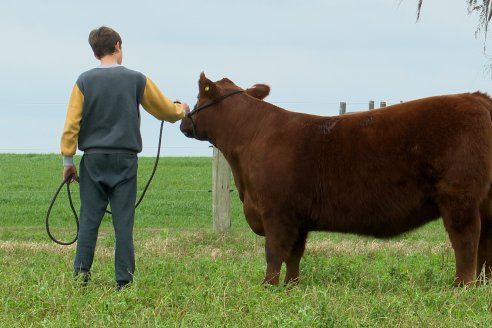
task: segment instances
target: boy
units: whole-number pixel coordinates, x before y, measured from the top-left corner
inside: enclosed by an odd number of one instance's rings
[[[132,282],[135,268],[135,262],[133,240],[134,208],[136,197],[136,178],[138,162],[137,154],[142,150],[142,142],[140,132],[140,104],[151,114],[160,120],[174,122],[183,118],[190,109],[186,103],[173,102],[163,95],[158,88],[149,78],[138,72],[130,70],[122,66],[122,41],[120,35],[111,28],[103,26],[90,32],[89,43],[96,57],[100,62],[100,66],[81,74],[72,90],[61,140],[61,152],[64,158],[64,179],[72,182],[78,179],[77,172],[73,159],[77,146],[84,153],[80,163],[80,227],[74,265],[75,275],[82,274],[84,286],[88,282],[94,255],[98,230],[108,204],[111,203],[112,219],[116,237],[115,252],[115,274],[118,290]]]

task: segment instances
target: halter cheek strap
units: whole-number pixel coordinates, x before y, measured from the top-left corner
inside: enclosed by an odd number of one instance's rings
[[[199,107],[198,108],[196,104],[194,108],[194,109],[185,116],[190,119],[192,125],[193,133],[193,137],[196,138],[196,125],[193,119],[193,115],[197,114],[200,111],[207,108],[219,103],[225,99],[236,94],[244,92],[244,90],[235,90],[220,97],[212,100],[203,105]]]

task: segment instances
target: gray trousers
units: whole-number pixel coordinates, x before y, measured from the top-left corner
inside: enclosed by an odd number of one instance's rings
[[[115,234],[115,275],[116,281],[132,281],[135,268],[135,260],[133,238],[133,229],[134,221],[137,179],[138,158],[136,154],[128,154],[122,153],[108,154],[90,153],[83,156],[80,164],[79,177],[81,209],[80,214],[80,225],[74,267],[75,272],[90,273],[93,261],[98,231],[108,203],[111,203],[112,219]]]

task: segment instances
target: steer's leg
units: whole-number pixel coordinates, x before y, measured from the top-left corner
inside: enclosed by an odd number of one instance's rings
[[[285,284],[297,284],[299,280],[299,269],[300,261],[303,255],[305,248],[306,241],[308,232],[303,230],[300,230],[297,239],[292,248],[289,257],[285,260],[287,270],[285,278]]]
[[[455,286],[468,285],[474,281],[477,264],[477,257],[480,232],[480,219],[479,210],[475,208],[455,206],[449,206],[442,209],[443,220],[455,253],[456,265]]]
[[[265,247],[267,266],[265,277],[262,283],[267,284],[278,285],[282,263],[289,257],[293,245],[298,237],[298,229],[279,222],[284,222],[280,220],[276,224],[266,225],[265,228],[266,238]]]
[[[483,268],[485,267],[485,276],[488,280],[492,278],[492,201],[489,196],[482,205],[480,213],[481,221],[480,241],[479,242],[477,262],[477,276],[481,273]]]

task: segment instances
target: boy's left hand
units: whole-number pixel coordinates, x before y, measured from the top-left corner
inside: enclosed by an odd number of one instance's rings
[[[70,165],[68,166],[64,166],[63,178],[65,182],[71,183],[79,180],[76,167],[74,165]]]

